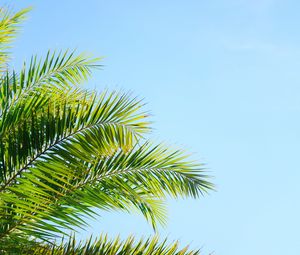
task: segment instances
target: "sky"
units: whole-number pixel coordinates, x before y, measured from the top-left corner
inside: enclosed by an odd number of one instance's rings
[[[103,57],[103,70],[94,72],[93,77],[86,86],[100,91],[106,88],[128,91],[147,102],[146,109],[152,113],[154,131],[149,137],[157,141],[163,141],[192,152],[194,157],[205,164],[213,178],[217,191],[196,200],[191,199],[168,200],[169,219],[167,226],[159,228],[160,235],[171,240],[179,239],[182,244],[190,244],[194,248],[202,248],[204,255],[213,252],[217,255],[265,255],[300,254],[300,202],[300,164],[299,159],[300,143],[300,30],[299,1],[285,0],[221,0],[211,1],[197,0],[107,1],[98,0],[72,1],[36,1],[25,0],[21,1],[1,1],[1,6],[7,4],[16,10],[28,6],[33,8],[15,45],[12,64],[17,68],[33,54],[43,55],[49,49],[75,49]],[[91,227],[79,235],[84,238],[91,233],[95,235],[103,232],[113,236],[120,233],[123,238],[132,233],[138,236],[149,236],[154,232],[141,216],[115,212],[109,213],[101,212],[101,218],[91,222]]]

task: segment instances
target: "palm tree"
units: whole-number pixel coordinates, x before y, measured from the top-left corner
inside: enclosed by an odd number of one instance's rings
[[[105,91],[101,93],[84,89],[78,86],[90,76],[92,70],[99,67],[98,61],[83,54],[77,55],[73,52],[48,52],[44,58],[33,57],[29,63],[25,63],[20,73],[11,69],[8,64],[9,57],[8,48],[28,10],[13,13],[3,8],[0,13],[0,66],[1,70],[0,93],[0,254],[171,254],[198,254],[198,251],[179,250],[177,243],[169,244],[160,241],[155,237],[145,240],[136,241],[131,237],[124,241],[117,239],[111,240],[102,235],[99,239],[77,244],[69,232],[87,226],[87,217],[95,217],[95,207],[104,210],[122,210],[130,212],[136,207],[155,228],[159,224],[164,224],[165,220],[164,199],[168,196],[176,197],[181,196],[197,197],[213,188],[201,165],[189,161],[186,154],[180,150],[174,150],[162,144],[154,144],[146,139],[145,135],[150,129],[147,113],[143,111],[143,102],[127,93]],[[63,236],[69,236],[69,241],[56,245],[54,241]]]

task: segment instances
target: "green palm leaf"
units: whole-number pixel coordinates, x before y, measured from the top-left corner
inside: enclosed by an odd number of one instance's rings
[[[30,242],[25,244],[11,245],[14,250],[20,254],[49,255],[67,255],[71,254],[92,255],[200,255],[200,250],[191,250],[188,246],[180,248],[178,240],[170,243],[167,239],[160,241],[158,235],[150,238],[136,240],[132,235],[125,240],[122,240],[118,237],[114,239],[109,239],[107,235],[102,235],[96,239],[89,238],[86,242],[81,241],[77,243],[75,237],[71,237],[67,242],[56,245],[38,244]]]
[[[94,242],[90,241],[76,245],[74,238],[67,244],[53,245],[54,240],[80,228],[87,227],[87,217],[96,217],[95,208],[107,210],[139,211],[152,225],[155,230],[158,224],[165,224],[166,214],[164,202],[167,196],[196,198],[214,188],[202,165],[191,161],[185,151],[172,149],[168,146],[161,144],[154,145],[144,137],[150,129],[150,123],[142,101],[125,93],[104,91],[99,93],[83,89],[78,85],[87,79],[93,69],[99,67],[97,59],[67,51],[58,53],[49,51],[43,59],[33,57],[28,65],[25,64],[20,73],[8,70],[1,71],[0,82],[0,246],[11,251],[25,249],[27,253],[63,254],[199,254],[196,252],[178,249],[177,243],[168,246],[166,242],[158,243],[158,238],[135,242],[132,237],[123,242],[118,239],[109,240],[104,236]],[[0,66],[6,57],[1,51],[12,39],[19,22],[28,10],[24,10],[14,15],[8,13],[4,14],[0,22],[0,54],[4,56],[2,60],[0,55]],[[13,243],[19,243],[20,246],[13,248]],[[7,38],[2,40],[6,33]]]
[[[6,8],[2,7],[1,9],[0,7],[0,72],[5,71],[3,70],[7,68],[7,61],[9,56],[9,52],[7,51],[10,47],[10,45],[13,40],[18,32],[20,23],[25,19],[26,15],[30,9],[31,8],[27,8],[20,11],[16,13],[13,13]]]

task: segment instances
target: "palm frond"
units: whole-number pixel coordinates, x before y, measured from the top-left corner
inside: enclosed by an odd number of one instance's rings
[[[29,169],[22,177],[17,179],[17,184],[8,188],[10,193],[2,195],[2,200],[6,202],[5,204],[14,203],[15,225],[10,226],[16,230],[22,230],[40,238],[44,235],[64,233],[64,230],[74,226],[83,226],[87,224],[81,216],[94,214],[92,208],[97,207],[101,209],[116,209],[129,210],[134,206],[151,222],[155,229],[157,221],[163,223],[165,219],[165,212],[162,203],[166,194],[173,196],[191,196],[196,197],[212,188],[212,184],[207,180],[207,176],[199,165],[188,162],[185,155],[180,151],[174,151],[162,146],[151,146],[147,143],[129,151],[118,150],[112,155],[99,156],[96,147],[93,154],[90,150],[87,154],[82,141],[76,144],[70,143],[61,144],[49,155]],[[55,224],[49,229],[49,220]]]
[[[13,13],[8,9],[4,7],[3,7],[1,8],[0,9],[0,72],[2,72],[6,67],[7,62],[9,55],[8,48],[9,50],[11,42],[12,42],[15,37],[20,27],[20,23],[26,18],[26,15],[30,9],[30,8],[23,9],[17,13]]]
[[[118,239],[110,240],[105,236],[93,242],[75,244],[75,239],[57,246],[50,244],[55,238],[63,236],[76,229],[87,225],[86,217],[95,217],[94,207],[104,210],[124,210],[130,212],[134,209],[142,213],[155,229],[158,223],[165,224],[166,214],[164,202],[166,196],[177,197],[197,197],[214,188],[202,165],[191,161],[186,153],[181,150],[173,150],[162,144],[155,145],[145,140],[144,135],[149,129],[148,114],[143,111],[143,103],[129,94],[106,91],[100,94],[83,89],[77,86],[89,76],[93,68],[99,67],[98,60],[85,55],[67,51],[58,53],[49,51],[44,58],[32,57],[30,64],[25,63],[20,73],[2,69],[8,57],[6,51],[18,28],[19,24],[28,10],[27,9],[14,14],[0,10],[0,193],[0,254],[5,251],[4,247],[13,252],[37,254],[151,254],[198,254],[198,251],[190,251],[186,248],[180,250],[176,242],[168,246],[166,241],[159,243],[158,238],[136,241],[131,237],[123,242]],[[21,244],[14,247],[14,243]]]
[[[90,76],[92,69],[101,66],[96,63],[101,59],[97,58],[91,58],[83,54],[75,55],[75,52],[71,52],[67,51],[58,53],[48,51],[45,59],[37,59],[37,57],[32,57],[28,69],[25,62],[19,76],[14,72],[11,74],[7,72],[0,81],[0,116],[2,121],[6,120],[5,126],[3,123],[1,128],[5,127],[8,128],[20,120],[20,118],[26,118],[28,114],[39,109],[51,99],[73,90],[79,84]],[[59,97],[56,99],[59,101]]]
[[[150,237],[146,239],[142,239],[136,240],[132,235],[125,240],[121,240],[119,237],[111,239],[106,235],[101,235],[100,237],[94,240],[91,238],[84,242],[82,241],[77,243],[74,237],[69,239],[67,243],[63,243],[59,245],[41,245],[31,248],[27,245],[22,250],[24,255],[28,254],[41,255],[39,254],[48,255],[67,255],[71,254],[90,255],[200,255],[200,250],[189,249],[188,246],[180,248],[179,242],[177,241],[170,242],[166,239],[160,240],[158,236]]]

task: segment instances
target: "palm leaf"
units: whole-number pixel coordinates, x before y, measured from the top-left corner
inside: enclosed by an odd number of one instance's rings
[[[96,93],[77,86],[88,78],[93,68],[99,67],[98,60],[85,55],[67,51],[58,53],[49,51],[44,58],[32,57],[30,64],[25,63],[20,73],[1,69],[7,59],[6,50],[27,10],[14,14],[2,11],[0,23],[0,101],[0,255],[5,249],[16,252],[39,254],[157,254],[198,254],[197,251],[180,250],[176,243],[167,246],[166,242],[159,243],[157,237],[136,243],[132,237],[123,242],[118,239],[108,240],[106,236],[101,236],[99,240],[76,244],[73,238],[67,244],[53,245],[53,240],[87,225],[86,217],[95,217],[95,207],[105,210],[122,210],[130,212],[134,209],[142,213],[155,229],[158,223],[164,224],[166,220],[164,201],[166,196],[177,197],[196,197],[214,188],[202,165],[191,161],[186,153],[181,150],[174,150],[163,144],[153,145],[143,137],[150,129],[148,115],[143,109],[143,102],[125,93],[110,92]],[[13,243],[21,244],[14,247]]]
[[[178,241],[170,242],[166,239],[161,241],[158,236],[151,237],[146,239],[142,239],[136,240],[132,235],[123,241],[118,237],[114,239],[109,239],[107,235],[101,235],[100,237],[94,240],[91,238],[84,242],[83,241],[76,243],[75,237],[69,238],[68,242],[57,245],[36,245],[28,244],[18,247],[18,251],[25,255],[28,254],[41,255],[39,254],[48,255],[67,255],[71,254],[90,255],[200,255],[200,250],[191,250],[188,246],[180,248]]]
[[[3,201],[10,203],[14,202],[17,208],[14,208],[16,223],[10,226],[17,230],[28,231],[36,236],[47,235],[48,221],[57,222],[56,227],[49,232],[61,233],[70,226],[81,226],[86,224],[80,215],[93,214],[92,208],[97,207],[101,209],[118,209],[129,210],[134,205],[156,228],[156,222],[164,222],[165,214],[162,202],[166,194],[173,196],[197,196],[213,187],[199,166],[185,161],[186,156],[180,151],[171,151],[162,146],[151,146],[147,143],[130,151],[117,150],[113,155],[96,157],[98,154],[95,147],[94,155],[84,151],[85,147],[81,147],[82,142],[75,145],[77,153],[74,149],[74,144],[66,143],[57,148],[53,153],[30,169],[17,181],[18,185],[8,187],[10,193],[2,196]],[[42,227],[45,222],[46,228]]]
[[[4,7],[0,8],[0,70],[1,72],[6,68],[7,62],[9,56],[9,52],[7,51],[10,47],[11,42],[12,42],[16,35],[19,29],[19,24],[25,19],[26,15],[30,9],[30,8],[23,9],[17,13],[13,13],[8,9]]]

